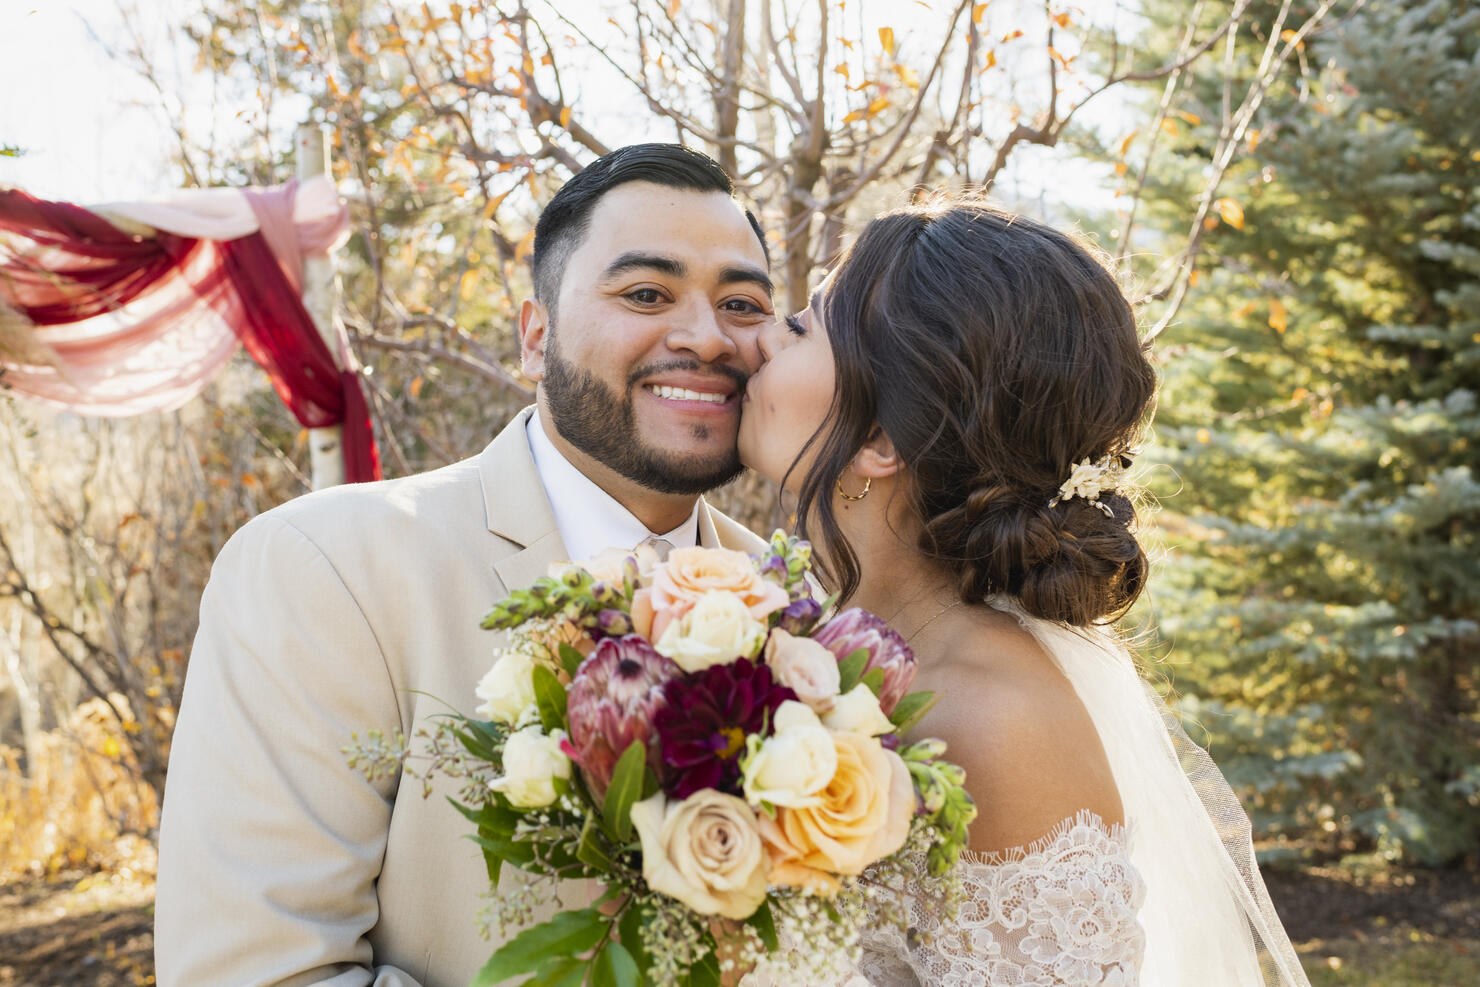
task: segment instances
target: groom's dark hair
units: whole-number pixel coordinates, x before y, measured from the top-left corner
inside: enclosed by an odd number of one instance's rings
[[[704,154],[678,144],[650,143],[622,147],[597,159],[565,183],[542,212],[535,229],[532,260],[534,295],[553,313],[567,261],[588,233],[591,213],[602,196],[619,185],[640,181],[678,189],[734,195],[734,186],[730,177],[715,161]],[[768,266],[770,259],[765,236],[755,216],[748,208],[745,214],[761,244]]]

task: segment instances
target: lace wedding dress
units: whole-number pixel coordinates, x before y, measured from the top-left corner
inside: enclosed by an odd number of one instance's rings
[[[928,887],[876,907],[907,910],[905,930],[882,914],[862,939],[863,957],[840,987],[1131,987],[1310,987],[1270,901],[1254,860],[1249,822],[1237,798],[1210,757],[1187,737],[1176,718],[1143,682],[1122,643],[1109,630],[1077,628],[1029,617],[1005,599],[990,604],[1015,616],[1049,654],[1072,685],[1094,722],[1120,793],[1127,825],[1109,825],[1088,811],[1067,820],[1028,846],[961,860],[964,900],[955,923],[941,929],[928,906]],[[743,980],[744,987],[764,987],[777,978],[763,970]],[[929,881],[921,860],[918,881]]]

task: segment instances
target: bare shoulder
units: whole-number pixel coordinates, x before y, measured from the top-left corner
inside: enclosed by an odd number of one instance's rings
[[[940,700],[913,732],[916,737],[935,736],[948,742],[947,758],[965,768],[968,788],[980,813],[971,830],[971,849],[987,852],[1023,846],[1049,833],[1057,824],[1083,810],[1095,812],[1108,823],[1123,822],[1121,802],[1097,732],[1077,694],[1036,640],[1011,617],[1001,613],[977,613],[959,623],[948,647],[937,654],[920,653],[921,671],[913,687],[937,692]]]

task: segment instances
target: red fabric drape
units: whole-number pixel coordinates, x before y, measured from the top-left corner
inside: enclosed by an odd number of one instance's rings
[[[184,278],[202,305],[211,306],[268,374],[277,393],[303,426],[313,428],[341,424],[347,482],[380,479],[380,469],[366,402],[356,373],[340,370],[262,232],[228,241],[195,240],[160,231],[148,238],[129,234],[80,206],[37,199],[19,190],[0,188],[0,230],[31,241],[31,249],[8,249],[0,242],[0,301],[37,326],[63,326],[110,312]]]

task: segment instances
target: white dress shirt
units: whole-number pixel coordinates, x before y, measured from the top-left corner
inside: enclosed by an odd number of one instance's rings
[[[537,411],[529,419],[527,428],[530,450],[570,560],[580,561],[591,558],[608,548],[631,549],[650,536],[664,539],[676,547],[694,547],[698,541],[698,499],[688,518],[673,530],[665,533],[652,532],[626,508],[571,463],[549,439]]]

